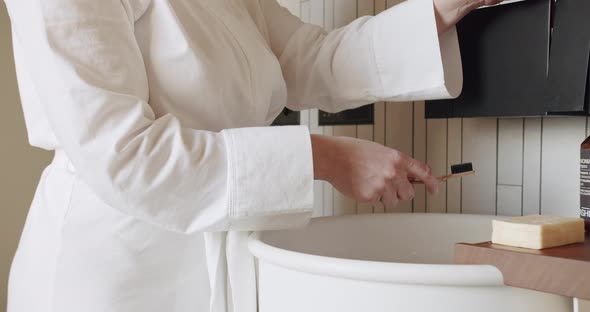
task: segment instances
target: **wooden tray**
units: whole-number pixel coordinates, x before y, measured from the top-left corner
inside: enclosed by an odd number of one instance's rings
[[[586,236],[586,242],[541,250],[535,250],[499,245],[488,242],[473,244],[459,243],[455,245],[455,264],[479,264],[492,265],[498,268],[503,275],[505,285],[523,288],[583,299],[590,300],[590,236]]]

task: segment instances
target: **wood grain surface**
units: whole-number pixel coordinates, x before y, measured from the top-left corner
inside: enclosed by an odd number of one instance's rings
[[[488,242],[473,244],[458,243],[455,247],[455,264],[472,264],[493,265],[501,271],[506,285],[534,290],[583,299],[590,300],[590,236],[587,235],[585,242],[541,250],[535,250],[499,245]]]

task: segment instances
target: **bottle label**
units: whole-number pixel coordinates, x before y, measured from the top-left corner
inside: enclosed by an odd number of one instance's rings
[[[586,220],[586,221],[590,222],[590,149],[581,149],[580,172],[580,206],[581,204],[580,212],[580,216]]]

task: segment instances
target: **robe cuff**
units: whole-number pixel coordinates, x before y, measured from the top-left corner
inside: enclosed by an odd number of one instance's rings
[[[311,217],[313,210],[313,161],[310,134],[308,128],[304,126],[286,126],[276,127],[241,128],[222,131],[226,144],[228,158],[227,183],[228,196],[229,230],[240,231],[279,229],[301,226],[305,225]]]
[[[382,98],[391,101],[421,100],[457,97],[461,92],[463,80],[461,59],[456,28],[454,27],[439,37],[436,23],[434,7],[432,0],[408,0],[381,13],[373,18],[373,46],[376,66],[383,90]]]

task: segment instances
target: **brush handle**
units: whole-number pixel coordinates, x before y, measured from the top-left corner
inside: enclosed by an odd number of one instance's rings
[[[440,182],[444,182],[451,179],[459,178],[467,176],[475,175],[475,171],[470,171],[468,172],[461,173],[455,174],[451,174],[443,176],[437,177],[436,179]],[[425,183],[421,180],[416,178],[409,178],[410,183],[415,184],[423,184]]]

